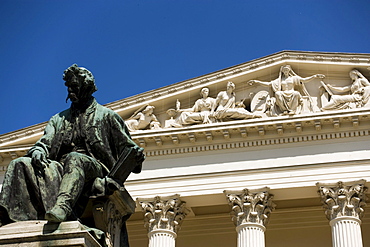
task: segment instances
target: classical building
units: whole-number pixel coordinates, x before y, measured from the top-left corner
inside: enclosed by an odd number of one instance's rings
[[[370,54],[284,51],[238,65],[107,104],[112,109],[125,119],[135,141],[144,148],[147,157],[141,174],[131,174],[124,185],[136,202],[136,211],[127,222],[131,247],[209,247],[213,246],[262,247],[301,247],[324,246],[347,247],[370,246],[370,219],[366,211],[367,189],[370,178],[370,82]],[[10,160],[23,155],[41,136],[46,123],[36,125],[0,136],[0,161],[2,179]]]

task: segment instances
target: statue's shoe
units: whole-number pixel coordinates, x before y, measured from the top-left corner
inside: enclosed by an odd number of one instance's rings
[[[51,210],[46,212],[45,217],[46,220],[50,222],[62,222],[66,221],[67,217],[68,216],[66,211],[60,207],[58,206],[54,206]]]

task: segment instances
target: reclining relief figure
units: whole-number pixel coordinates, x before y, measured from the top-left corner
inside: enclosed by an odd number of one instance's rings
[[[154,106],[146,105],[137,111],[128,119],[125,122],[129,130],[132,131],[142,130],[149,129],[160,129],[161,127],[160,123],[156,117],[153,113],[153,112],[155,108]]]
[[[231,120],[238,120],[254,118],[260,118],[261,116],[250,112],[246,110],[244,105],[242,102],[236,103],[235,94],[234,89],[235,91],[235,84],[230,81],[227,84],[227,90],[219,92],[216,98],[215,103],[211,111],[210,117],[214,118],[218,121]]]
[[[200,124],[208,124],[212,122],[209,116],[212,108],[215,102],[215,98],[208,97],[209,93],[209,88],[202,88],[200,94],[201,98],[196,101],[193,107],[185,109],[180,109],[180,103],[178,100],[176,107],[176,112],[180,114],[175,120],[173,127],[182,127],[187,125]]]
[[[370,83],[358,70],[354,69],[349,72],[350,77],[352,80],[352,84],[344,87],[335,87],[329,84],[326,84],[326,90],[331,97],[328,103],[321,108],[323,110],[337,110],[342,109],[357,108],[365,106],[368,103],[370,95]],[[351,92],[347,95],[334,95],[330,90],[340,92]]]
[[[299,114],[302,109],[303,101],[303,96],[307,96],[309,100],[309,106],[310,111],[313,111],[313,106],[312,100],[309,94],[304,85],[304,83],[308,82],[315,78],[325,78],[325,76],[321,74],[317,74],[309,77],[304,78],[297,75],[292,69],[290,65],[281,66],[278,78],[270,82],[265,82],[257,80],[250,80],[248,83],[251,85],[257,83],[262,85],[271,87],[273,92],[273,97],[267,102],[268,106],[268,116],[286,115],[290,115]]]
[[[132,139],[121,117],[113,111],[98,104],[92,94],[97,90],[94,78],[91,72],[74,64],[64,71],[63,78],[68,89],[68,98],[72,102],[70,108],[53,116],[49,121],[42,136],[28,152],[25,157],[18,158],[10,162],[5,177],[0,197],[0,215],[1,225],[17,221],[45,219],[51,222],[59,222],[76,219],[83,213],[91,193],[93,183],[96,179],[103,178],[116,166],[120,156],[127,149],[134,153],[134,169],[128,171],[139,173],[144,159],[143,149],[138,147]],[[124,181],[119,181],[123,185]]]

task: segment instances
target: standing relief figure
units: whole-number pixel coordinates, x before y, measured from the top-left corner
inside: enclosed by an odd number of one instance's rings
[[[200,124],[207,124],[212,123],[210,117],[210,112],[215,102],[215,98],[208,97],[209,93],[209,88],[202,88],[200,94],[201,98],[196,101],[193,107],[185,109],[180,109],[180,103],[181,102],[177,101],[176,106],[176,112],[181,114],[175,119],[175,123],[171,125],[174,127],[182,127],[187,125]]]
[[[370,83],[358,70],[354,69],[349,72],[349,75],[352,80],[352,84],[347,86],[341,87],[336,87],[326,83],[326,87],[324,87],[330,96],[329,102],[320,109],[325,110],[335,110],[355,108],[363,107],[368,103],[370,94]],[[350,92],[350,94],[344,95],[334,95],[330,90],[338,92]]]
[[[216,119],[216,121],[233,120],[237,120],[255,118],[261,118],[262,116],[252,113],[247,110],[242,102],[236,103],[235,94],[234,89],[235,91],[235,84],[230,81],[227,83],[227,87],[226,91],[222,91],[217,94],[216,100],[211,112],[210,116]]]
[[[267,102],[267,113],[269,116],[286,115],[290,115],[299,114],[302,109],[304,100],[303,99],[304,95],[308,97],[309,107],[310,111],[313,111],[313,105],[312,100],[304,84],[316,78],[325,78],[325,75],[319,74],[304,78],[297,75],[292,69],[290,65],[285,65],[280,68],[280,70],[278,78],[270,82],[265,82],[257,80],[251,80],[248,82],[251,86],[256,83],[266,86],[271,87],[273,92],[273,96]]]
[[[153,112],[155,108],[154,106],[147,105],[142,107],[138,110],[127,120],[125,122],[129,130],[132,131],[142,130],[149,129],[160,129],[161,127],[160,123],[156,117],[153,113]]]

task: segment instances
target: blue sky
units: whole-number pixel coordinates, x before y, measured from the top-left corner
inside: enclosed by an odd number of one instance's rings
[[[52,115],[69,107],[69,103],[65,103],[66,91],[62,78],[63,70],[74,63],[87,68],[93,72],[99,90],[95,94],[97,101],[103,104],[208,73],[284,50],[320,51],[370,53],[370,5],[369,1],[275,0],[244,1],[172,0],[113,0],[109,1],[83,0],[74,1],[68,0],[29,1],[0,0],[0,81],[1,85],[0,96],[0,134],[9,132],[48,120]]]

